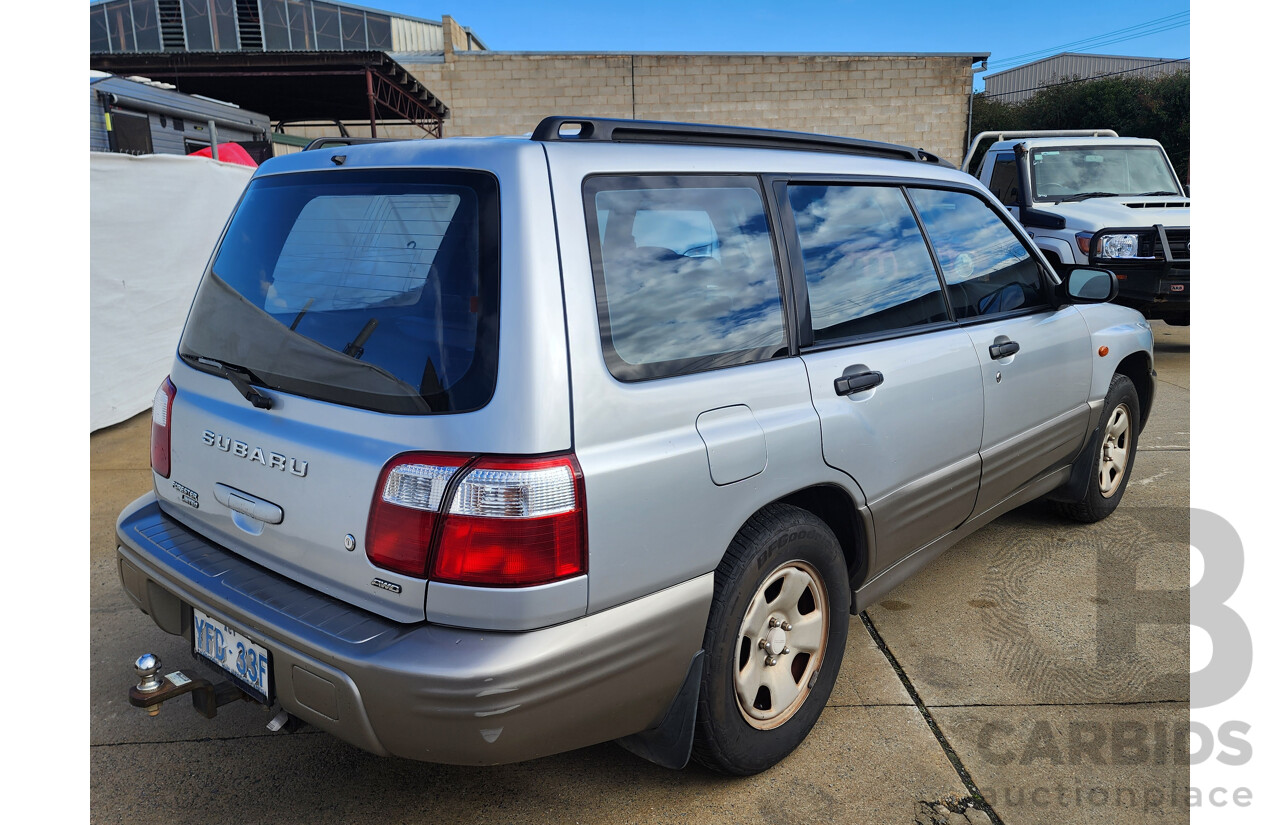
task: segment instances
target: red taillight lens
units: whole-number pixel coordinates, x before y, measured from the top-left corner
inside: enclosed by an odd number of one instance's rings
[[[176,395],[176,389],[170,378],[166,377],[158,389],[153,399],[151,442],[151,466],[154,472],[165,478],[169,478],[171,471],[171,419],[173,402]]]
[[[505,587],[537,585],[586,573],[587,554],[584,487],[581,471],[572,455],[535,459],[484,458],[467,471],[451,501],[431,571],[432,580],[462,584]]]
[[[383,470],[373,500],[366,537],[366,554],[376,566],[420,578],[425,576],[432,538],[446,487],[457,469],[468,461],[468,457],[427,454],[407,454],[392,460]]]
[[[471,462],[465,457],[411,453],[394,459],[383,471],[372,507],[366,541],[367,555],[375,565],[418,578],[427,575],[429,561],[431,580],[480,586],[510,587],[542,584],[586,573],[587,552],[584,487],[581,470],[572,455],[531,459],[486,458]],[[444,494],[457,471],[464,473],[446,502]]]

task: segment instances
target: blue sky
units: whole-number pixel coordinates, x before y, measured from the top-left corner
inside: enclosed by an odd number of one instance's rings
[[[1172,58],[1190,57],[1189,4],[1155,0],[1111,0],[1104,5],[1012,2],[891,2],[791,0],[648,0],[627,5],[584,0],[543,3],[509,0],[475,0],[450,6],[447,0],[352,0],[362,5],[438,20],[447,13],[479,35],[490,49],[536,51],[801,51],[828,52],[990,52],[992,72],[1062,51]]]

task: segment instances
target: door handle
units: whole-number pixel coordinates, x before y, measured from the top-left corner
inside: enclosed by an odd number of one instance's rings
[[[884,379],[883,374],[878,371],[868,370],[851,374],[847,373],[835,379],[834,383],[835,391],[838,396],[844,396],[868,390],[880,385]]]
[[[1013,355],[1020,350],[1020,345],[1016,342],[1005,339],[992,344],[989,348],[990,357],[995,360]]]

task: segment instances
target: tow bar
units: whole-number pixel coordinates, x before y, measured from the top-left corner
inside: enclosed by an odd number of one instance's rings
[[[159,657],[147,652],[137,659],[134,666],[140,682],[129,690],[129,701],[131,705],[145,709],[151,717],[158,715],[162,703],[185,694],[191,694],[193,708],[210,720],[216,716],[218,708],[237,700],[257,701],[230,681],[213,683],[205,679],[191,677],[179,670],[160,677],[161,661]]]

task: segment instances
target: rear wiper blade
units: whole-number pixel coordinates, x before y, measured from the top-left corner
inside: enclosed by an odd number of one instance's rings
[[[1097,197],[1115,197],[1118,195],[1112,192],[1097,191],[1091,192],[1080,193],[1059,199],[1054,203],[1075,202]]]
[[[267,410],[271,409],[274,401],[251,385],[250,381],[257,381],[263,383],[246,368],[200,356],[196,360],[200,363],[213,368],[220,374],[231,382],[234,387],[256,408]]]
[[[359,360],[364,355],[364,346],[379,324],[379,321],[375,318],[371,318],[362,328],[355,339],[351,342],[347,344],[343,351],[344,354],[354,359]]]

